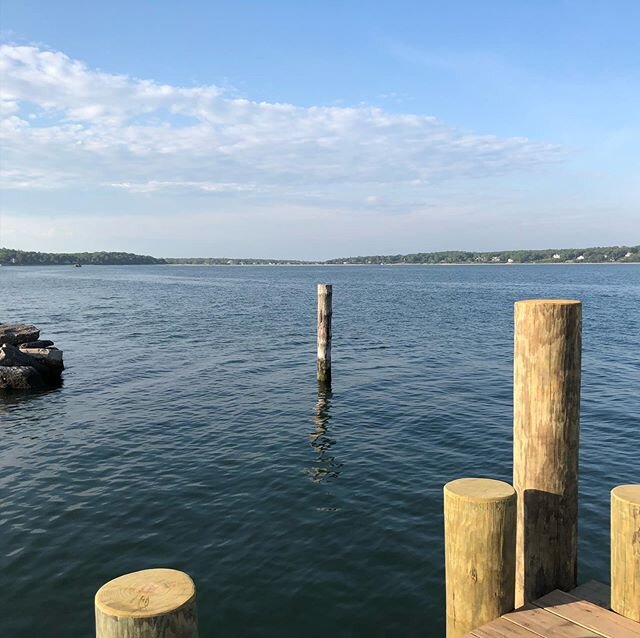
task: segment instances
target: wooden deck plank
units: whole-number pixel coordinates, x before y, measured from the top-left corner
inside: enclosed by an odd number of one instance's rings
[[[503,618],[516,625],[525,628],[543,638],[603,638],[602,634],[596,632],[577,625],[571,621],[550,612],[542,608],[532,604],[527,604],[517,610],[504,615]]]
[[[596,581],[589,581],[568,593],[557,590],[537,600],[503,616],[469,633],[465,638],[640,638],[640,623],[625,618],[609,610],[610,590],[608,586]]]
[[[594,580],[590,580],[577,587],[569,592],[573,596],[578,599],[585,600],[606,609],[610,609],[610,601],[611,597],[610,592],[610,586]]]
[[[584,600],[578,600],[571,595],[561,591],[557,590],[535,601],[535,605],[557,616],[579,625],[584,628],[598,633],[609,638],[640,638],[640,625],[636,622]]]
[[[520,626],[514,624],[503,618],[499,618],[484,626],[475,630],[469,634],[464,638],[539,638],[539,634],[533,632]]]

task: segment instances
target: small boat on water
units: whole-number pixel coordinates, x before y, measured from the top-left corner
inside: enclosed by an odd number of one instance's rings
[[[78,268],[82,267],[82,264],[78,262],[77,261],[74,265],[74,267]]]

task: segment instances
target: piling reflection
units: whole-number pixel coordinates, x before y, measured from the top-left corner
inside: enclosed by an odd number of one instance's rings
[[[330,452],[336,441],[328,435],[331,416],[331,403],[332,393],[330,387],[319,383],[318,394],[313,421],[315,429],[310,434],[310,443],[315,452],[315,464],[306,471],[313,482],[321,482],[325,480],[338,478],[342,464],[336,461],[335,456]]]

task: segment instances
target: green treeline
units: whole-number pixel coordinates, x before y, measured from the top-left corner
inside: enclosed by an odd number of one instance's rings
[[[92,252],[70,253],[51,253],[24,251],[0,248],[0,264],[7,265],[72,265],[78,263],[84,265],[129,265],[152,264],[165,264],[166,260],[131,253],[117,252]]]
[[[0,248],[0,264],[5,265],[73,265],[77,263],[84,265],[128,265],[163,264],[216,265],[257,265],[280,264],[296,264],[313,263],[293,260],[280,260],[225,258],[155,258],[155,257],[122,252],[108,252],[52,253],[25,251],[4,248]]]
[[[616,246],[579,249],[516,250],[511,251],[479,252],[448,251],[440,252],[350,257],[330,260],[325,263],[332,264],[438,264],[509,263],[595,263],[618,262],[640,262],[640,246]]]
[[[142,265],[146,264],[237,265],[370,264],[468,264],[515,263],[627,263],[640,262],[640,246],[629,246],[599,247],[580,249],[563,249],[523,250],[488,252],[471,252],[457,251],[349,257],[319,262],[308,262],[291,260],[246,259],[230,258],[158,258],[130,253],[119,252],[48,253],[24,251],[0,248],[0,265],[72,265],[78,263],[84,265]]]
[[[325,263],[323,262],[308,262],[296,260],[260,259],[246,258],[248,259],[232,258],[228,258],[165,258],[165,262],[169,264],[204,265],[299,265],[317,263]]]

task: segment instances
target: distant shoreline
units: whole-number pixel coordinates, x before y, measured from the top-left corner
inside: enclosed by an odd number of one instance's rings
[[[579,267],[588,265],[611,266],[640,265],[640,261],[594,262],[519,262],[507,263],[503,262],[487,263],[395,263],[385,264],[349,263],[345,264],[327,263],[322,262],[269,264],[257,263],[230,264],[182,263],[129,264],[83,264],[83,267],[125,267],[138,266],[171,267],[241,268],[252,267],[278,268],[289,267],[337,267],[448,267],[452,266],[459,267],[511,267],[524,266],[528,267],[539,266],[575,266]],[[55,268],[67,268],[74,267],[74,264],[39,264],[0,264],[0,266],[8,268],[33,268],[38,267]]]
[[[174,263],[160,264],[151,264],[159,266],[200,267],[204,266],[211,267],[245,267],[249,266],[254,267],[444,267],[449,266],[490,267],[535,266],[566,266],[603,265],[613,266],[622,265],[639,265],[640,261],[598,262],[520,262],[507,263],[503,262],[489,263],[469,263],[465,262],[455,263],[409,263],[383,264],[351,263],[343,264],[316,262],[293,264],[253,264],[249,263],[245,264],[193,264],[189,263],[185,264]]]
[[[111,265],[248,266],[398,266],[457,265],[464,266],[483,265],[509,265],[574,264],[617,264],[640,263],[640,245],[630,246],[605,246],[585,248],[543,249],[491,251],[445,251],[379,255],[362,255],[322,260],[275,259],[219,257],[166,257],[162,258],[125,252],[94,252],[50,253],[0,248],[0,266],[24,265],[61,266]]]

